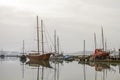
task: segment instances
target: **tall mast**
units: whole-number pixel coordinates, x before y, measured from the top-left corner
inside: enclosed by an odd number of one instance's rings
[[[96,37],[96,33],[94,33],[94,38],[95,50],[97,48],[97,44]]]
[[[84,47],[83,47],[84,59],[84,80],[86,80],[86,73],[85,64],[85,40],[82,42],[84,42],[83,45]]]
[[[43,20],[41,20],[41,34],[42,46],[42,54],[44,54],[44,41],[43,28]]]
[[[25,52],[24,49],[25,49],[24,44],[24,39],[23,42],[23,56]]]
[[[40,54],[39,45],[39,27],[38,16],[37,17],[37,42],[38,54]],[[37,80],[39,80],[39,68],[38,66],[37,76]]]
[[[104,49],[104,38],[103,27],[101,27],[102,33],[102,41],[103,51]]]
[[[103,27],[101,27],[102,33],[102,41],[103,51],[105,49],[104,46],[104,38]],[[103,80],[105,80],[105,71],[103,69]]]
[[[43,55],[44,53],[44,40],[43,27],[43,20],[41,20],[41,40],[42,46],[41,44],[42,48],[41,46],[42,52]],[[44,67],[42,67],[42,73],[41,80],[43,80],[44,76],[43,77],[44,73]]]
[[[57,50],[56,49],[56,30],[54,30],[54,46],[55,54]]]
[[[85,57],[85,39],[83,45],[84,46],[83,49],[84,59]]]
[[[59,55],[59,37],[57,37],[57,47],[58,51],[57,49]]]
[[[105,51],[107,51],[107,41],[105,41]]]
[[[97,48],[97,44],[96,37],[96,33],[94,33],[94,38],[95,50]],[[95,80],[97,80],[97,71],[95,71]],[[94,57],[94,61],[95,63],[95,59]]]
[[[39,27],[38,16],[37,17],[37,42],[38,54],[40,54],[39,45]]]

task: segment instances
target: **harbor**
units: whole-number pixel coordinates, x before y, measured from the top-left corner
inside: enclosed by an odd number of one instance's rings
[[[120,29],[120,1],[118,0],[0,0],[0,80],[119,80],[120,78],[120,37],[119,39]]]

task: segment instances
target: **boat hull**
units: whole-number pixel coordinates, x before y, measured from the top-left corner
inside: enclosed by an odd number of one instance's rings
[[[53,53],[46,53],[48,54],[44,54],[32,55],[27,55],[27,59],[28,58],[31,60],[49,60],[49,59],[52,54]]]

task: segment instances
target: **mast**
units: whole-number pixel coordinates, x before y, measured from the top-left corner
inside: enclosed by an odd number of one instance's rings
[[[83,53],[85,59],[85,39],[83,44],[84,48],[83,46]]]
[[[55,54],[57,50],[56,49],[56,30],[54,30],[54,46]]]
[[[24,39],[23,42],[23,55],[25,54],[24,51],[25,53],[24,48],[25,50],[24,43]]]
[[[94,33],[94,38],[95,50],[97,48],[97,44],[96,37],[96,33]]]
[[[103,51],[104,49],[104,38],[103,27],[101,27],[102,35],[102,41]]]
[[[42,54],[44,54],[44,41],[43,28],[43,20],[41,20],[41,34],[42,46]]]
[[[37,42],[38,54],[40,54],[39,43],[39,27],[38,16],[37,17]],[[37,80],[39,80],[39,67],[38,65],[37,76]]]
[[[96,37],[96,33],[94,33],[94,38],[95,50],[97,48],[97,44]],[[97,80],[97,71],[95,71],[95,80]],[[95,63],[95,59],[94,57],[94,61]]]
[[[39,27],[38,16],[37,17],[37,42],[38,54],[40,54],[39,45]]]
[[[102,42],[103,50],[105,50],[104,43],[104,38],[103,27],[101,27],[102,35]],[[103,80],[105,80],[105,71],[103,69]]]
[[[57,49],[59,55],[59,37],[57,37]]]
[[[83,47],[84,45],[83,49],[84,59],[84,66],[83,64],[84,68],[83,66],[84,70],[83,68],[84,72],[83,70],[84,74],[84,80],[86,80],[86,74],[85,63],[85,39],[83,42]]]
[[[22,62],[22,66],[23,64],[22,69],[22,77],[24,80],[24,62]],[[25,48],[24,43],[24,39],[23,41],[23,51],[22,56],[26,55],[25,54],[25,49],[24,51]]]
[[[41,40],[42,44],[42,48],[41,46],[42,50],[42,54],[44,54],[44,40],[43,27],[43,20],[41,20],[41,38],[42,42]],[[44,67],[42,65],[42,73],[41,80],[43,80],[44,76]]]
[[[107,51],[107,41],[105,41],[105,51]]]

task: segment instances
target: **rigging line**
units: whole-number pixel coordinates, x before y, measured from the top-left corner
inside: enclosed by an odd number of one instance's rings
[[[50,44],[49,46],[49,41],[48,41],[46,33],[45,34],[45,39],[48,47],[50,51],[52,51],[51,46]]]
[[[47,45],[50,51],[51,50],[52,52],[51,45],[49,43],[46,32],[47,30],[44,25],[44,36],[47,43]]]
[[[52,45],[53,47],[54,45],[54,44],[52,40],[46,27],[44,27],[46,30],[46,32],[49,38]]]
[[[52,40],[50,35],[49,34],[48,30],[44,25],[44,29],[47,31],[45,31],[46,33],[46,37],[47,35],[49,39],[51,46],[50,44],[50,48],[54,47],[54,42]],[[62,49],[61,51],[61,46],[59,42],[59,48],[60,48],[59,50],[61,53]],[[51,50],[52,50],[52,49],[51,48]]]

